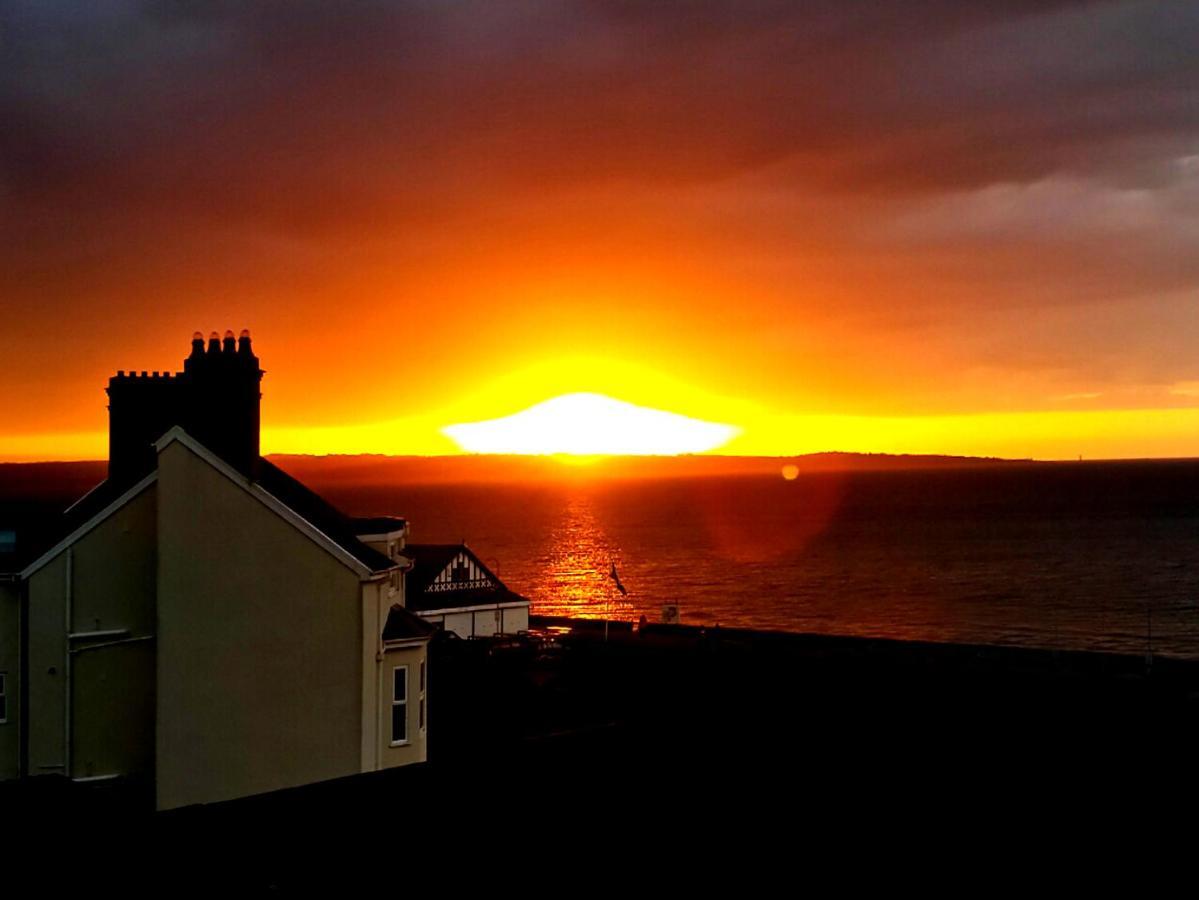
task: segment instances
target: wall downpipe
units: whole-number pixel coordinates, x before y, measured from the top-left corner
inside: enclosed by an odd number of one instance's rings
[[[72,657],[69,646],[69,638],[64,637],[64,776],[71,778],[72,718]],[[73,546],[66,549],[65,603],[65,623],[64,636],[73,631]]]

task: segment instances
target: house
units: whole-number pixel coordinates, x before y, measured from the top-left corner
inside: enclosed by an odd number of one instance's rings
[[[424,620],[464,638],[489,636],[499,633],[514,633],[528,630],[530,600],[508,589],[465,543],[457,544],[406,544],[403,552],[412,562],[412,568],[405,573],[406,608]]]
[[[426,760],[429,640],[435,628],[405,608],[402,573],[411,563],[401,552],[408,524],[400,518],[356,519],[343,514],[259,454],[260,369],[248,332],[205,341],[197,332],[182,373],[119,373],[109,381],[110,456],[107,479],[67,510],[54,544],[0,578],[0,776],[56,774],[77,780],[123,778],[146,789],[159,809],[228,799]]]

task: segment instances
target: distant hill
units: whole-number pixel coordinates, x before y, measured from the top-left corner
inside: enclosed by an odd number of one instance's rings
[[[64,508],[96,485],[106,477],[107,461],[81,461],[72,462],[0,463],[0,500],[13,502],[30,500],[45,503],[61,502]]]
[[[798,473],[901,470],[1009,465],[1014,461],[991,458],[926,455],[867,454],[829,452],[786,457],[746,457],[699,455],[664,457],[602,457],[591,460],[565,461],[554,457],[482,455],[423,457],[373,455],[333,455],[329,456],[275,455],[269,459],[296,477],[314,484],[335,483],[342,485],[384,483],[399,480],[422,483],[515,482],[546,479],[639,478],[687,478],[738,475],[781,475],[785,467],[794,466]]]
[[[670,457],[606,457],[584,462],[564,462],[552,457],[477,455],[425,457],[373,455],[273,455],[269,458],[283,469],[318,488],[322,485],[366,485],[402,481],[417,483],[517,482],[550,478],[682,478],[739,475],[781,475],[784,466],[795,466],[799,473],[957,468],[990,465],[1010,465],[1013,461],[990,458],[919,455],[864,454],[831,452],[787,457],[742,457],[698,455]],[[107,465],[103,460],[74,462],[0,463],[0,519],[10,517],[27,502],[62,510],[105,478]]]
[[[105,478],[107,462],[86,461],[82,462],[21,463],[0,463],[0,531],[11,530],[18,532],[15,555],[0,554],[0,571],[11,569],[15,564],[30,559],[32,550],[46,547],[59,529],[61,513],[72,503]]]

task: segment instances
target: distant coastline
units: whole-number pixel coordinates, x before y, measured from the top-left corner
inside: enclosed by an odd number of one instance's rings
[[[775,457],[703,455],[606,457],[578,460],[539,456],[485,455],[438,456],[334,455],[327,456],[275,455],[269,457],[278,465],[301,479],[311,477],[354,483],[375,483],[400,475],[418,483],[489,482],[515,482],[565,478],[608,479],[650,479],[743,476],[781,476],[784,467],[794,467],[793,473],[799,475],[828,472],[855,472],[974,467],[1026,463],[1033,461],[980,457],[825,452]]]
[[[494,455],[396,456],[381,454],[271,454],[266,457],[299,479],[346,486],[404,482],[413,484],[516,483],[550,480],[661,479],[748,476],[781,476],[785,467],[794,467],[792,474],[901,472],[997,467],[1107,465],[1150,463],[1184,463],[1192,460],[1182,458],[1111,460],[1044,460],[923,454],[862,453],[830,451],[790,456],[738,456],[706,455],[601,457],[594,459],[572,460],[543,456]],[[105,477],[105,461],[48,461],[44,462],[0,462],[0,501],[76,499]]]
[[[924,454],[861,453],[830,451],[790,456],[740,456],[704,455],[607,457],[577,460],[540,456],[497,455],[395,456],[380,454],[337,454],[333,455],[271,454],[267,457],[298,478],[352,485],[386,483],[398,478],[411,483],[525,482],[549,479],[661,479],[740,476],[780,476],[785,467],[794,467],[793,474],[873,472],[952,469],[999,466],[1078,464],[1073,461],[1056,462],[1021,459]],[[0,462],[0,499],[78,497],[105,477],[105,461],[50,461],[46,462]]]

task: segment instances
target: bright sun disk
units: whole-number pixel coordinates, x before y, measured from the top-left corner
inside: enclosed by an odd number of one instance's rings
[[[740,429],[730,425],[707,422],[678,414],[644,407],[595,393],[573,393],[555,397],[503,418],[447,426],[440,430],[467,452],[501,454],[590,456],[601,455],[670,455],[705,452],[721,446],[738,434]]]

